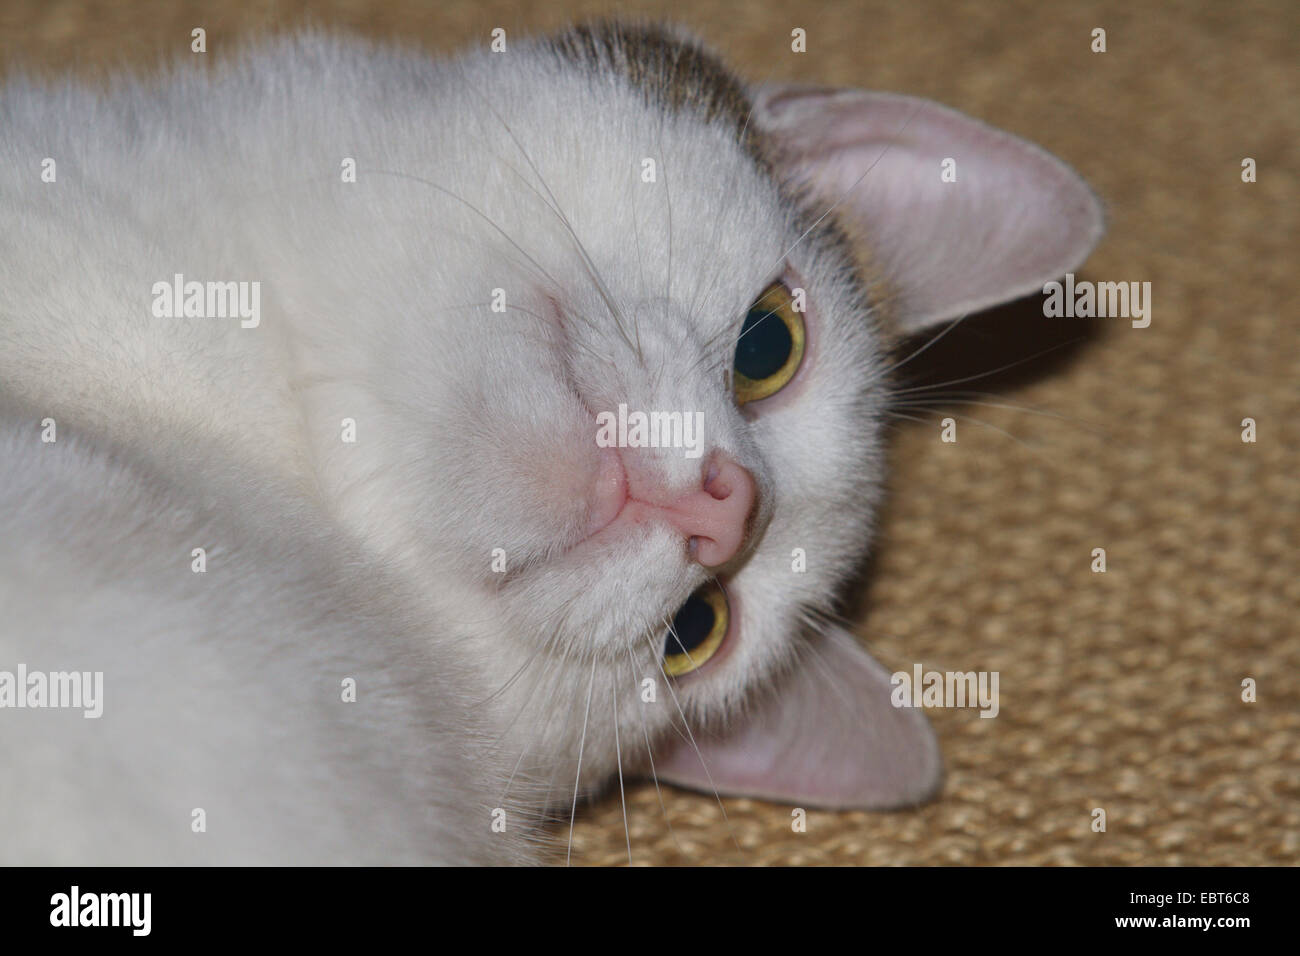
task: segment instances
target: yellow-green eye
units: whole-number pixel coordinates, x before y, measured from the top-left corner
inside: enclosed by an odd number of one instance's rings
[[[792,380],[798,370],[805,351],[805,326],[802,313],[794,308],[794,299],[789,289],[780,281],[769,286],[748,310],[736,348],[733,379],[735,397],[739,404],[760,400],[778,392]]]
[[[726,636],[729,624],[729,609],[725,594],[717,582],[710,582],[697,589],[676,614],[665,642],[663,669],[668,676],[679,676],[697,669],[715,654]]]

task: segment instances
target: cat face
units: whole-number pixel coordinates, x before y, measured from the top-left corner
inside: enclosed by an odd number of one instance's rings
[[[595,787],[617,772],[645,771],[693,786],[840,806],[885,806],[922,800],[939,782],[938,752],[925,719],[890,707],[888,677],[847,634],[818,624],[867,548],[883,481],[881,434],[889,363],[877,315],[891,302],[893,326],[909,332],[1031,289],[1079,261],[1101,232],[1097,202],[1069,169],[1027,144],[922,101],[844,91],[745,87],[693,43],[662,31],[607,27],[573,32],[504,57],[470,57],[452,75],[462,109],[438,120],[442,159],[419,173],[437,191],[438,229],[424,260],[425,309],[396,304],[413,324],[394,340],[387,407],[411,415],[417,438],[392,454],[403,482],[379,483],[362,513],[403,497],[404,531],[455,586],[441,597],[491,684],[502,736],[494,745],[515,758],[509,796],[528,804],[568,803],[574,787]],[[866,235],[879,271],[865,272],[843,228]],[[961,187],[940,180],[942,157],[960,156]],[[664,427],[637,432],[638,414]]]
[[[825,609],[867,545],[881,474],[880,439],[884,364],[862,282],[836,226],[793,201],[754,146],[759,130],[738,134],[748,115],[709,121],[692,110],[667,112],[630,83],[592,91],[587,74],[575,71],[564,101],[575,105],[561,123],[538,121],[554,91],[485,112],[482,129],[499,160],[484,167],[493,227],[480,223],[478,288],[504,290],[505,313],[481,312],[464,320],[492,325],[490,341],[466,347],[446,397],[453,411],[433,430],[455,441],[439,453],[439,498],[463,503],[443,517],[434,537],[466,560],[455,569],[481,601],[470,616],[488,619],[483,646],[501,658],[502,710],[522,709],[517,725],[543,734],[515,745],[549,755],[528,768],[565,800],[556,770],[571,787],[580,746],[584,751],[584,785],[616,771],[615,710],[626,770],[648,767],[645,738],[656,741],[686,714],[693,728],[737,708],[794,656],[809,608]],[[663,672],[669,625],[694,593],[713,581],[719,588],[713,647],[694,646],[675,676]],[[781,372],[792,351],[778,336],[750,369],[771,393],[747,402],[738,393],[737,347],[748,315],[755,342],[768,333],[761,323],[796,323],[803,351],[793,369]],[[673,447],[648,447],[649,434],[619,446],[618,421],[638,414],[674,414],[694,429]],[[642,700],[646,680],[653,682],[655,703]],[[493,204],[493,189],[512,200]]]

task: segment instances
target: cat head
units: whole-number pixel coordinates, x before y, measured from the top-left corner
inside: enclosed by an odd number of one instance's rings
[[[694,41],[670,30],[603,24],[460,62],[451,74],[465,118],[448,117],[439,133],[457,143],[445,161],[419,173],[437,186],[443,237],[429,286],[467,291],[401,346],[442,355],[435,372],[421,375],[423,433],[401,469],[434,471],[436,508],[413,499],[411,525],[442,559],[472,651],[491,675],[505,732],[498,744],[517,757],[512,796],[530,789],[566,805],[574,786],[595,788],[621,767],[700,788],[834,807],[886,807],[923,801],[940,783],[939,749],[923,716],[891,707],[889,676],[829,614],[868,548],[884,481],[883,420],[888,405],[891,337],[924,330],[1033,290],[1081,262],[1103,231],[1099,202],[1071,169],[1033,145],[925,100],[856,90],[745,85]]]

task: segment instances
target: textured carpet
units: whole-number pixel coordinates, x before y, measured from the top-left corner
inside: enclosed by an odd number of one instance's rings
[[[628,794],[627,815],[634,863],[853,864],[1250,864],[1300,862],[1300,475],[1300,318],[1297,281],[1300,6],[1290,2],[1221,4],[861,3],[715,2],[636,4],[489,2],[180,3],[0,0],[0,70],[21,63],[94,72],[118,62],[149,64],[186,48],[191,27],[206,26],[213,53],[237,38],[311,19],[446,50],[484,39],[490,29],[543,30],[583,12],[665,13],[695,28],[749,76],[855,85],[927,95],[1041,143],[1076,166],[1108,202],[1111,232],[1082,272],[1085,279],[1152,283],[1152,325],[1137,330],[1123,320],[1044,319],[1033,302],[974,318],[910,366],[917,381],[935,383],[1019,365],[955,388],[987,391],[974,404],[948,399],[896,427],[892,493],[874,563],[846,611],[890,669],[999,670],[1002,712],[991,721],[970,710],[932,710],[949,770],[942,797],[923,809],[886,815],[809,813],[806,833],[793,833],[789,807],[742,800],[723,801],[681,792],[638,786]],[[573,838],[573,861],[597,864],[628,860],[618,794],[581,811]],[[940,416],[958,419],[958,443],[939,442]],[[791,28],[808,30],[809,53],[789,53]],[[1107,30],[1107,53],[1089,52],[1092,28]],[[1090,572],[1092,548],[1107,549],[1107,573]],[[1242,158],[1258,161],[1258,183],[1241,182]],[[1257,420],[1258,442],[1242,443],[1241,420]],[[1241,701],[1243,678],[1258,682],[1258,702]],[[1106,809],[1107,832],[1092,832],[1092,809]]]

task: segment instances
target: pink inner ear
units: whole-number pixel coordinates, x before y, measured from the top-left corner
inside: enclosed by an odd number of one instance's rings
[[[809,643],[796,666],[743,717],[721,733],[695,733],[694,745],[674,734],[667,748],[653,755],[658,779],[718,794],[743,795],[824,808],[883,809],[920,803],[934,795],[941,782],[942,770],[938,744],[927,720],[919,710],[893,707],[889,676],[846,631],[835,629]]]
[[[1072,169],[1038,147],[936,103],[894,94],[794,87],[764,87],[756,96],[756,120],[775,141],[781,162],[791,179],[807,182],[827,207],[838,202],[837,214],[853,224],[871,244],[873,256],[901,296],[903,327],[912,330],[1030,293],[1080,264],[1104,232],[1104,216],[1098,198]],[[941,175],[945,159],[954,161],[955,181],[945,182]]]

